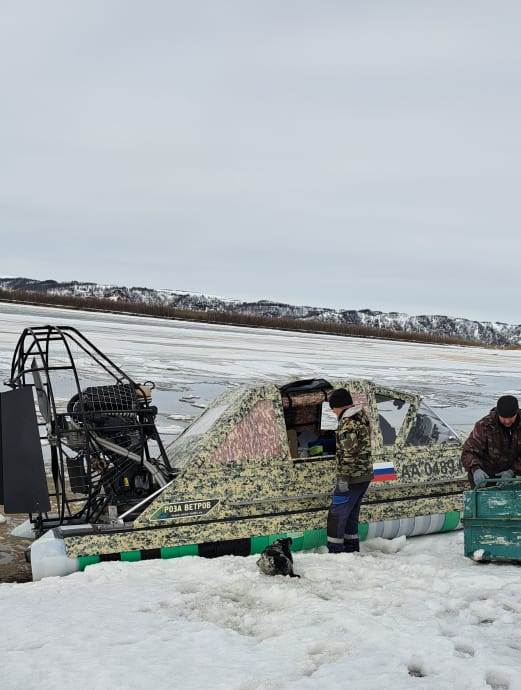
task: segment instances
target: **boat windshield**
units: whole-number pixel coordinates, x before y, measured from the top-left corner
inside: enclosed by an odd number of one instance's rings
[[[224,402],[210,407],[201,414],[183,433],[180,438],[188,438],[206,433],[221,416],[228,407],[228,402]]]
[[[422,403],[407,437],[406,445],[421,446],[428,446],[446,444],[456,444],[460,443],[457,433],[432,410],[426,404]]]

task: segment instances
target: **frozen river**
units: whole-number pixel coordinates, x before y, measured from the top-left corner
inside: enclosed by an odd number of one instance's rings
[[[180,424],[170,416],[193,416],[226,387],[257,381],[278,381],[293,378],[363,377],[394,387],[422,393],[442,414],[455,427],[466,432],[475,420],[487,412],[499,395],[506,393],[521,395],[521,352],[453,346],[430,345],[360,338],[285,332],[274,330],[200,324],[143,317],[83,312],[70,310],[7,304],[0,304],[0,375],[3,380],[8,378],[12,353],[22,329],[32,325],[59,324],[77,327],[96,345],[136,380],[153,380],[158,385],[153,399],[161,411],[159,425],[164,434],[175,433]]]

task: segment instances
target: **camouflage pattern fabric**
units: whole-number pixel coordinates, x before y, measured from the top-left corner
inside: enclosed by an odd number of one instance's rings
[[[190,473],[202,467],[208,461],[226,461],[230,450],[236,449],[243,453],[243,449],[238,447],[239,436],[231,437],[232,432],[241,436],[248,435],[248,430],[255,426],[256,448],[261,444],[265,447],[269,446],[274,451],[278,449],[280,459],[286,459],[289,455],[282,403],[278,387],[272,384],[258,387],[248,387],[226,392],[216,398],[194,423],[190,426],[174,441],[166,449],[171,465],[184,473],[186,468]],[[244,419],[258,402],[262,402],[255,414],[256,418]],[[229,446],[226,452],[218,450],[225,443]],[[206,427],[204,424],[205,418],[211,420]]]
[[[371,436],[369,419],[366,412],[362,409],[352,416],[347,416],[350,410],[346,410],[340,418],[336,435],[337,443],[337,450],[338,476],[344,478],[350,483],[371,481],[373,476],[373,466],[371,456]]]
[[[506,470],[513,469],[516,474],[521,474],[521,421],[518,413],[517,419],[509,429],[501,424],[494,407],[489,414],[476,423],[473,430],[463,445],[461,460],[464,467],[469,474],[469,478],[472,483],[472,474],[475,469],[482,468],[490,477]]]
[[[262,400],[255,403],[251,409],[246,415],[229,433],[220,446],[218,446],[208,458],[208,462],[230,463],[235,462],[243,462],[284,457],[286,450],[283,446],[281,435],[276,433],[276,423],[274,407],[272,400]]]

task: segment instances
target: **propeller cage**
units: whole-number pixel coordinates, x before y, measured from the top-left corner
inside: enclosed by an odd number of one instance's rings
[[[39,501],[29,501],[30,518],[39,533],[58,525],[110,521],[123,512],[128,513],[156,489],[165,485],[172,475],[171,467],[155,425],[157,410],[151,403],[150,388],[135,382],[75,328],[49,325],[24,329],[13,355],[10,380],[5,383],[14,390],[32,390],[32,403],[36,413],[32,418],[44,450],[41,462],[44,472],[38,469],[40,480]],[[41,499],[42,480],[48,492],[48,506]],[[3,456],[3,467],[14,467],[14,462]],[[27,427],[29,415],[25,415],[23,427]],[[17,464],[25,461],[17,457]],[[8,487],[4,486],[3,491],[8,494]],[[17,429],[12,434],[16,439]]]

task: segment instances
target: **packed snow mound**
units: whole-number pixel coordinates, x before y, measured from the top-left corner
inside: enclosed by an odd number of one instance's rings
[[[364,550],[373,551],[379,551],[391,554],[396,553],[404,548],[406,544],[406,536],[403,535],[394,539],[374,538],[363,542]]]
[[[3,690],[53,690],[57,688],[129,690],[170,690],[174,686],[189,690],[343,690],[348,687],[358,690],[421,688],[436,690],[505,688],[520,690],[519,655],[521,648],[519,568],[511,565],[483,566],[463,557],[463,533],[410,538],[398,553],[368,552],[358,554],[294,553],[295,567],[301,578],[265,577],[256,567],[257,556],[204,559],[193,557],[132,563],[110,562],[88,567],[85,572],[34,583],[0,585],[0,615],[5,633],[0,639]]]

